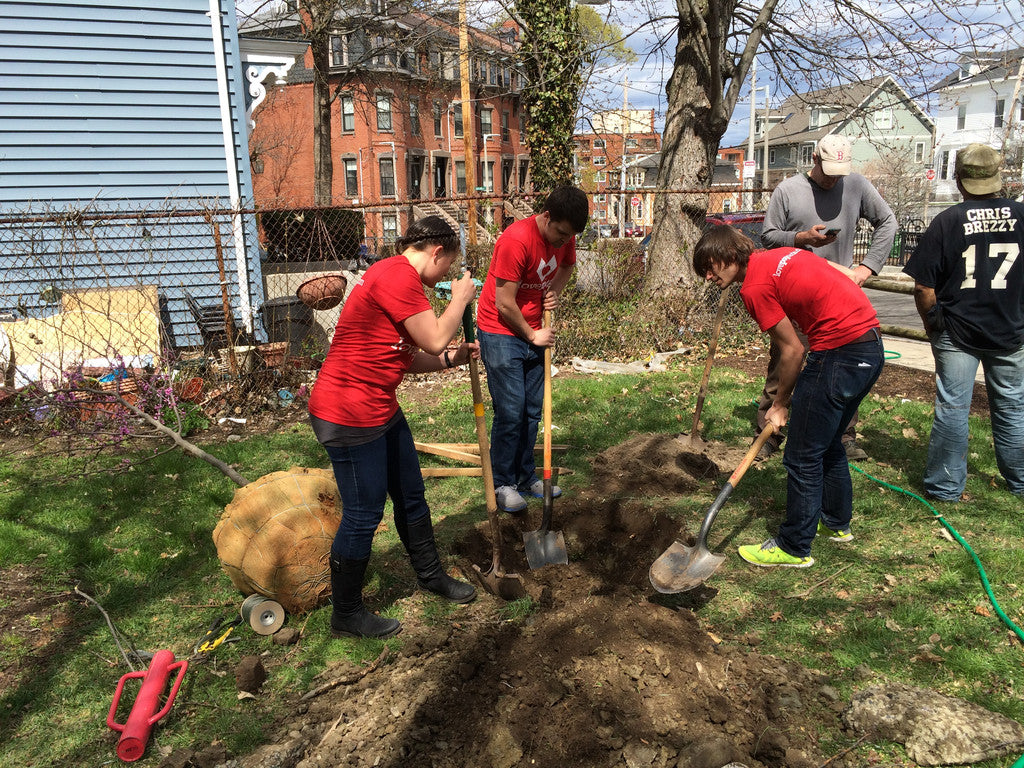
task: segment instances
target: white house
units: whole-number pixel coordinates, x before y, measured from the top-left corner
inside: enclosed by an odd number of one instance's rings
[[[958,70],[937,84],[938,104],[935,114],[936,135],[935,156],[936,177],[933,183],[933,200],[945,206],[960,199],[953,177],[955,155],[957,150],[971,143],[978,142],[1002,149],[1010,161],[1014,156],[1019,164],[1022,128],[1024,124],[1024,90],[1021,85],[1024,68],[1024,47],[1002,52],[983,52],[961,56]],[[1017,177],[1011,172],[1008,178]]]

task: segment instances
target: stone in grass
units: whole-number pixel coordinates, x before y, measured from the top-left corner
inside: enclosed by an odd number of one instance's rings
[[[889,683],[868,688],[855,694],[844,717],[847,726],[857,732],[904,744],[909,757],[921,766],[968,764],[1019,753],[1024,745],[1024,726],[1006,717],[960,699],[949,697],[933,691],[896,683]]]

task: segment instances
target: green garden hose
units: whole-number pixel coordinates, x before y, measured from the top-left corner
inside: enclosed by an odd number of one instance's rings
[[[1024,632],[1004,612],[995,597],[993,593],[982,563],[968,543],[962,537],[928,501],[918,495],[897,486],[890,484],[871,475],[851,463],[850,466],[858,472],[873,481],[887,488],[911,497],[919,501],[929,508],[935,517],[955,539],[968,553],[976,565],[985,591],[996,613],[1007,627],[1017,635],[1020,640],[1024,643]],[[1024,754],[1010,767],[1013,768],[1024,768]]]

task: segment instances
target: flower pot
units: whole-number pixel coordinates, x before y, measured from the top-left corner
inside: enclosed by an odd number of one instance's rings
[[[272,342],[259,345],[257,349],[264,364],[268,368],[278,368],[283,364],[288,353],[289,345],[288,341],[280,341],[278,342]]]
[[[327,310],[335,307],[344,299],[347,282],[346,278],[339,274],[328,274],[315,277],[305,281],[296,289],[296,294],[305,305],[315,310]]]

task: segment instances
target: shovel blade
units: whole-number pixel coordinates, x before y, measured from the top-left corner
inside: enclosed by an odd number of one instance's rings
[[[689,590],[699,586],[718,569],[725,559],[724,555],[712,554],[702,543],[690,548],[676,541],[657,558],[650,568],[649,577],[652,586],[660,593],[671,594]]]
[[[549,564],[568,564],[567,548],[561,531],[547,531],[539,530],[525,533],[524,534],[525,551],[529,567],[534,570]]]
[[[528,596],[520,575],[513,573],[498,573],[491,567],[486,572],[474,563],[473,568],[481,584],[486,591],[506,601],[512,601]]]

